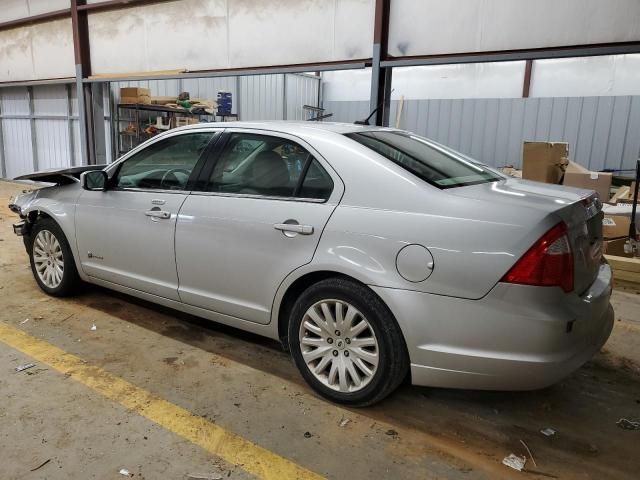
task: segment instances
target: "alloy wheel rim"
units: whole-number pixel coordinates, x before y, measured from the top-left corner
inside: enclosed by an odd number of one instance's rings
[[[374,330],[365,316],[352,305],[342,300],[328,299],[315,303],[305,313],[299,329],[299,339],[302,356],[307,367],[317,380],[333,390],[343,393],[353,393],[361,390],[368,385],[376,373],[379,362],[379,346]]]
[[[60,243],[54,234],[47,230],[41,230],[36,237],[33,246],[33,257],[36,271],[39,278],[43,284],[50,288],[55,288],[59,286],[62,281],[64,272],[64,263],[63,254]]]

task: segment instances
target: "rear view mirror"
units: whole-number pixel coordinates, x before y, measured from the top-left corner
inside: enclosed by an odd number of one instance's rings
[[[91,191],[105,191],[107,188],[107,184],[108,178],[106,172],[102,170],[95,170],[82,173],[80,178],[83,189]]]

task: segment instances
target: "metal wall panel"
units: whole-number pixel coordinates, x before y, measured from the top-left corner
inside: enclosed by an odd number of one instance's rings
[[[66,119],[58,120],[35,120],[36,144],[37,160],[38,170],[69,167],[71,158],[69,148],[69,131]]]
[[[17,87],[15,88],[6,88],[0,89],[0,102],[2,102],[1,111],[3,116],[18,115],[27,115],[29,112],[29,103],[27,89],[26,87]]]
[[[51,115],[67,116],[67,112],[66,89],[65,85],[51,85],[47,86],[38,86],[33,89],[34,96],[33,100],[34,104],[34,114]]]
[[[284,119],[284,75],[280,74],[276,75],[265,75],[240,77],[240,87],[239,98],[240,118],[243,120],[280,120]]]
[[[499,166],[510,164],[521,167],[522,145],[523,141],[556,141],[569,143],[570,158],[592,170],[613,169],[633,169],[640,152],[640,96],[603,96],[599,97],[573,97],[494,99],[455,99],[405,100],[400,118],[400,127],[428,137],[457,149],[490,165]],[[324,101],[326,111],[335,113],[331,120],[349,122],[368,116],[368,101]],[[393,101],[391,107],[390,124],[395,125],[399,101]]]
[[[2,128],[7,178],[13,178],[20,175],[29,173],[33,171],[33,161],[31,137],[30,121],[26,119],[2,119]]]
[[[323,101],[323,107],[325,110],[325,114],[333,113],[333,116],[327,121],[353,123],[354,121],[366,118],[369,114],[369,101]]]
[[[306,120],[311,117],[311,114],[303,109],[303,105],[318,106],[319,94],[320,77],[296,74],[286,74],[286,120]]]

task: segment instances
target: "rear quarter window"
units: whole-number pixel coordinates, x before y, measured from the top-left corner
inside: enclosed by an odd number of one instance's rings
[[[345,134],[350,138],[381,155],[430,184],[442,189],[485,183],[501,180],[503,178],[484,166],[450,149],[440,146],[421,137],[407,132],[393,131],[371,131]]]

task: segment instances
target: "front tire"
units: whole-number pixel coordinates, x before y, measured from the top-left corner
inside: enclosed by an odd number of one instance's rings
[[[76,291],[80,281],[69,244],[62,230],[56,222],[49,218],[41,218],[35,223],[29,236],[29,246],[28,250],[32,272],[36,281],[41,289],[48,294],[54,296],[67,296],[72,294]]]
[[[332,401],[351,406],[367,406],[379,402],[396,389],[406,376],[409,362],[406,346],[400,328],[388,308],[377,295],[364,285],[344,278],[330,278],[313,285],[303,292],[294,305],[290,315],[288,336],[290,349],[294,360],[303,377],[316,392]]]

